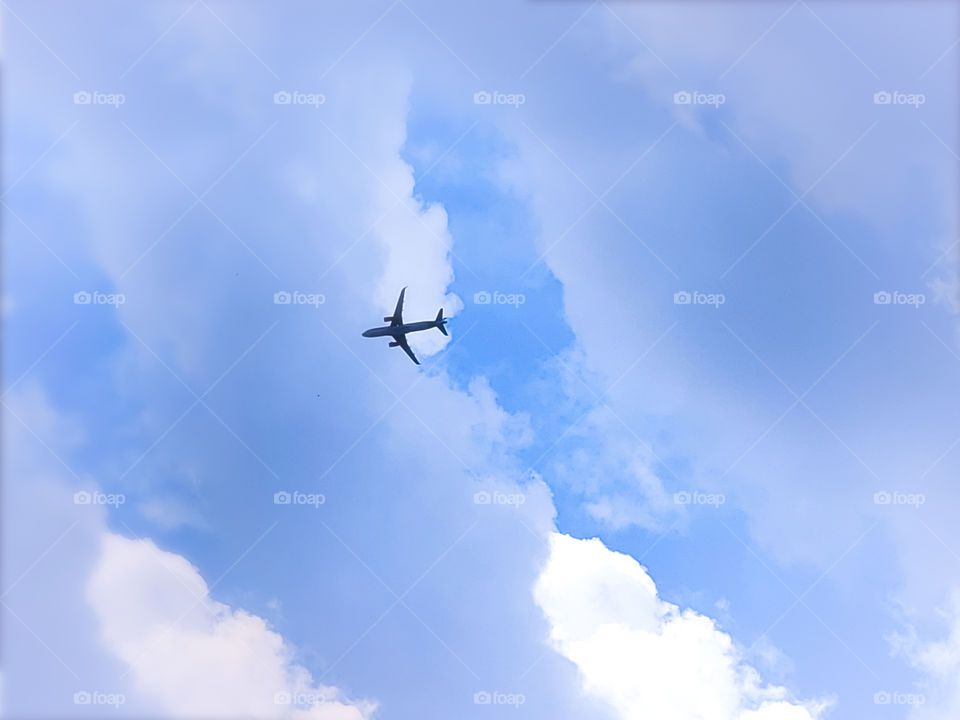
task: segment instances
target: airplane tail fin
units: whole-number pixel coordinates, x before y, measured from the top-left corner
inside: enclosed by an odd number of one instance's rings
[[[444,326],[447,321],[443,317],[443,309],[441,308],[438,313],[435,320],[436,327],[446,336],[448,333]]]

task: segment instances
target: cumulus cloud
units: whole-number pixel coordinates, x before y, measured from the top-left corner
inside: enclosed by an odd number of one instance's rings
[[[913,627],[890,638],[894,649],[906,657],[911,666],[923,674],[919,688],[908,687],[895,689],[900,703],[910,704],[913,708],[912,717],[918,720],[948,720],[960,716],[960,685],[956,684],[960,672],[960,588],[955,588],[940,612],[945,628],[944,634],[938,639],[920,640]]]
[[[161,550],[150,539],[133,540],[105,531],[102,536],[100,556],[87,585],[87,598],[99,622],[102,641],[114,655],[128,665],[137,694],[166,717],[232,717],[295,718],[301,720],[362,720],[371,716],[376,706],[368,701],[349,701],[335,688],[315,684],[307,670],[294,662],[292,650],[280,635],[271,630],[263,618],[213,600],[203,576],[182,556]]]
[[[608,702],[624,720],[651,718],[666,720],[808,720],[819,718],[825,705],[821,702],[802,703],[791,698],[785,688],[764,684],[755,669],[745,663],[730,636],[719,629],[711,618],[660,600],[654,581],[634,558],[609,550],[599,539],[581,540],[556,532],[550,539],[551,554],[534,590],[536,600],[550,621],[552,645],[579,668],[585,691]]]
[[[560,455],[555,470],[560,481],[584,498],[584,509],[593,519],[614,530],[635,526],[662,532],[681,518],[685,506],[675,503],[673,492],[668,492],[661,474],[662,460],[638,443],[636,435],[607,408],[600,407],[590,411],[573,431],[568,432],[575,449]]]
[[[949,45],[948,34],[926,17],[903,13],[903,7],[891,3],[870,27],[880,46],[890,49],[885,63],[876,56],[862,64],[869,48],[860,36],[864,17],[852,8],[815,9],[805,4],[771,3],[734,11],[722,4],[699,3],[696,21],[666,4],[632,3],[613,13],[601,14],[612,46],[629,54],[629,70],[652,100],[668,108],[685,128],[706,137],[705,105],[677,104],[673,96],[676,91],[722,94],[736,133],[758,153],[788,157],[790,166],[784,178],[797,185],[797,193],[817,184],[810,195],[822,209],[854,209],[869,217],[898,221],[913,182],[925,176],[939,179],[929,187],[942,212],[950,208],[949,191],[953,184],[948,155],[925,152],[929,139],[911,116],[884,113],[888,106],[873,103],[874,92],[892,89],[890,67],[914,69],[913,78],[923,73],[931,61],[915,50],[926,42]],[[855,156],[856,161],[838,164],[821,184],[817,178],[877,120],[877,150]],[[942,68],[909,92],[924,92],[931,97],[949,97],[951,79]],[[810,42],[818,42],[823,50],[817,62],[800,67],[790,59]],[[845,41],[857,46],[857,53],[847,50]],[[903,152],[888,152],[889,147],[899,147]],[[638,46],[637,34],[647,42]]]

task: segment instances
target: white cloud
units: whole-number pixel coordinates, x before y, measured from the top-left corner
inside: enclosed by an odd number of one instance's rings
[[[658,471],[659,458],[637,442],[637,436],[608,407],[598,407],[588,413],[567,435],[577,443],[577,450],[559,458],[555,471],[557,478],[585,499],[584,509],[594,519],[615,531],[635,525],[646,529],[663,531],[682,518],[685,506],[675,503],[673,493],[668,491]]]
[[[903,12],[904,7],[893,3],[867,23],[857,7],[818,8],[786,3],[758,4],[750,9],[700,2],[695,19],[667,4],[633,3],[618,10],[619,19],[609,13],[602,15],[611,46],[632,55],[630,66],[643,91],[670,109],[681,124],[703,135],[703,113],[689,105],[673,105],[674,91],[724,92],[736,133],[762,156],[785,156],[791,165],[783,177],[799,194],[817,183],[810,195],[821,209],[854,209],[870,219],[899,220],[913,184],[921,177],[936,177],[929,190],[947,213],[954,184],[950,156],[926,151],[930,139],[914,117],[873,104],[873,93],[907,86],[949,104],[953,80],[948,73],[934,73],[923,81],[916,79],[932,62],[919,47],[949,45],[949,17]],[[879,121],[875,138],[864,144],[862,152],[832,168],[828,177],[818,180],[874,121]],[[817,60],[800,66],[791,59],[813,42],[820,48]],[[669,71],[651,55],[647,45],[637,44],[637,32],[670,67]],[[869,25],[871,38],[863,35]]]
[[[175,496],[164,497],[160,496],[155,496],[141,502],[138,509],[143,516],[160,528],[167,531],[178,529],[182,527],[189,527],[209,532],[209,523],[197,509],[189,503]]]
[[[349,251],[365,261],[355,269],[376,278],[371,298],[385,316],[392,313],[401,287],[410,286],[405,298],[404,317],[408,320],[432,319],[441,305],[451,317],[463,307],[461,300],[446,290],[454,278],[451,256],[453,239],[449,231],[447,211],[438,203],[426,204],[416,194],[414,170],[400,155],[406,141],[408,105],[412,79],[410,71],[396,66],[385,73],[382,67],[360,63],[333,91],[336,96],[350,99],[341,112],[332,106],[331,131],[345,146],[338,175],[356,177],[350,184],[350,193],[338,204],[327,202],[331,213],[342,213],[344,208],[364,208],[361,213],[352,212],[345,226],[355,223],[350,240],[368,230],[379,247],[376,255],[370,256],[367,238]],[[439,350],[450,340],[438,331],[410,335],[411,343],[419,353],[429,355]],[[311,164],[305,173],[314,174],[329,158],[318,149],[307,158]],[[331,182],[322,186],[329,197]],[[378,264],[374,269],[369,266],[371,256]],[[308,125],[305,132],[314,130]]]
[[[14,480],[3,487],[5,543],[3,560],[11,578],[5,589],[4,653],[17,659],[5,669],[3,707],[7,714],[18,717],[71,717],[96,708],[72,702],[75,692],[95,692],[122,696],[125,701],[109,713],[118,717],[230,717],[249,716],[314,720],[363,720],[373,713],[374,703],[348,700],[339,689],[313,683],[308,671],[294,662],[290,645],[260,617],[213,600],[206,582],[185,557],[161,550],[150,540],[129,540],[107,530],[111,510],[105,505],[77,504],[72,499],[77,486],[61,461],[89,440],[91,432],[80,417],[57,410],[41,387],[28,379],[8,395],[2,440],[12,450],[3,456],[4,475]],[[298,705],[275,704],[277,692],[297,693]],[[310,707],[306,701],[323,697],[324,702]],[[55,457],[47,447],[48,440],[58,453]]]
[[[337,689],[314,684],[308,671],[293,661],[292,651],[281,636],[270,629],[263,618],[213,600],[203,576],[184,557],[158,548],[151,540],[133,540],[104,531],[99,559],[87,585],[87,597],[100,624],[102,641],[112,653],[129,666],[136,693],[167,717],[236,717],[240,716],[310,718],[314,720],[362,720],[371,716],[374,703],[347,701]]]
[[[909,627],[907,633],[897,634],[890,639],[895,650],[906,657],[911,666],[923,673],[919,688],[907,687],[891,689],[887,692],[897,692],[900,702],[912,702],[913,711],[911,716],[917,720],[952,720],[960,715],[960,685],[956,682],[960,672],[960,588],[955,588],[940,613],[945,629],[943,636],[936,640],[920,640],[914,628]]]
[[[659,599],[656,586],[643,567],[632,557],[609,550],[599,539],[580,540],[555,532],[551,537],[551,556],[535,587],[535,599],[550,620],[553,647],[577,665],[586,691],[607,701],[626,720],[653,718],[664,720],[810,720],[820,716],[824,703],[800,703],[792,699],[785,688],[764,684],[755,670],[744,662],[730,636],[718,629],[713,620],[692,610],[685,610]]]

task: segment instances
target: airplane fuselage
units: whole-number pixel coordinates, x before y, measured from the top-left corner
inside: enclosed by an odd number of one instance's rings
[[[394,326],[388,326],[368,329],[362,333],[362,337],[378,337],[389,336],[394,337],[411,332],[421,331],[437,327],[435,321],[423,321]]]

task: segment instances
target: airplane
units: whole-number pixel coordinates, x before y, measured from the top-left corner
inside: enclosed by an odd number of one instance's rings
[[[444,326],[448,320],[443,318],[443,311],[441,307],[434,321],[423,321],[404,324],[402,317],[402,308],[406,286],[401,291],[393,316],[383,318],[384,322],[390,322],[389,326],[368,329],[362,333],[362,337],[378,337],[389,336],[393,338],[388,347],[401,347],[416,365],[420,363],[407,343],[406,333],[436,328],[440,330],[444,335],[448,335],[447,331]]]

